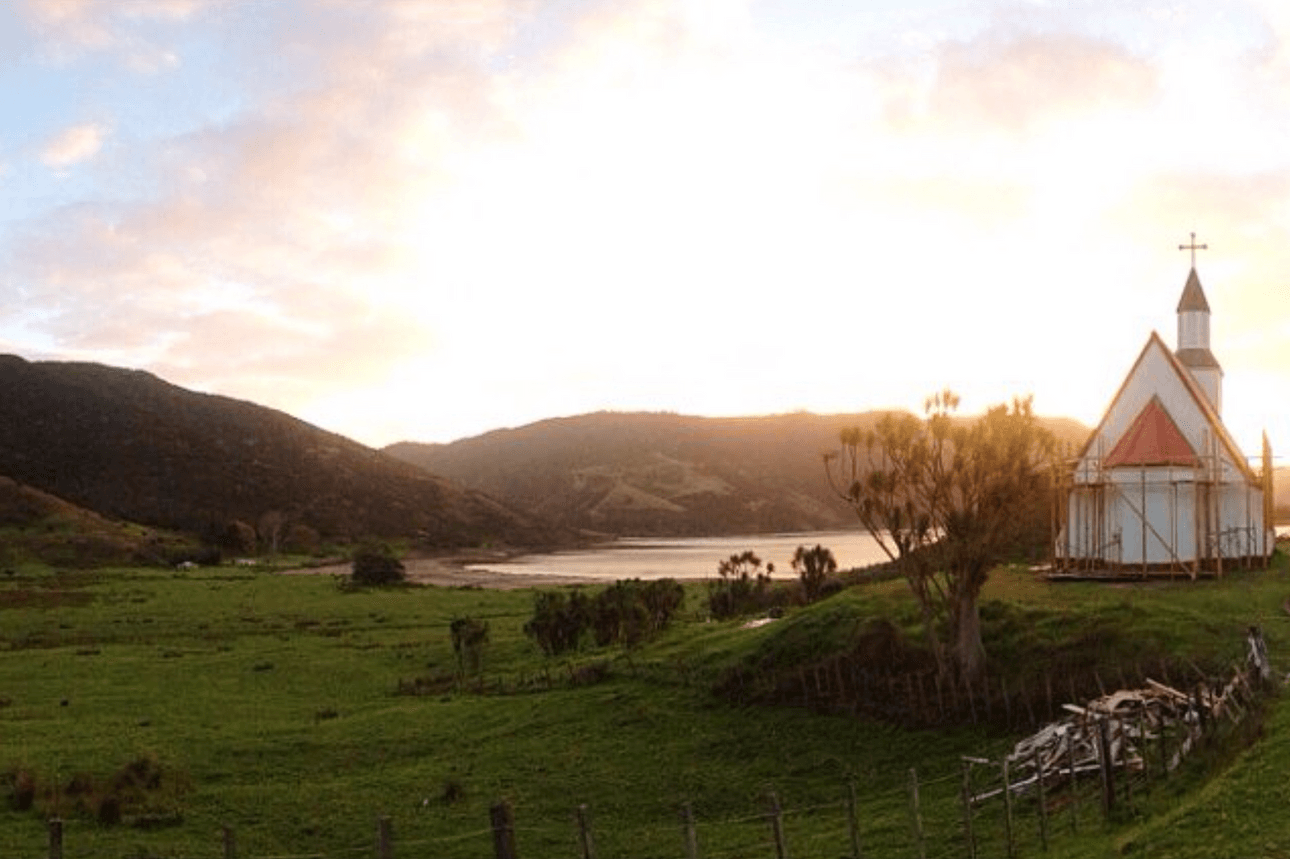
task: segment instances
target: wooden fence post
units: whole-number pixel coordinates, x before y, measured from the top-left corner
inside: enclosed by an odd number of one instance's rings
[[[223,826],[222,831],[223,851],[224,859],[236,859],[236,840],[234,830],[228,826]]]
[[[1037,796],[1038,800],[1040,832],[1042,849],[1046,852],[1048,851],[1048,825],[1043,767],[1043,763],[1037,750],[1033,754],[1033,759],[1037,781]]]
[[[63,823],[61,819],[57,818],[50,818],[48,824],[49,859],[63,859]]]
[[[1070,804],[1071,814],[1070,818],[1072,835],[1078,832],[1078,811],[1079,799],[1075,758],[1074,729],[1067,732],[1068,775],[1070,784]]]
[[[1096,721],[1097,731],[1096,742],[1102,779],[1102,801],[1104,817],[1109,820],[1115,803],[1115,791],[1113,765],[1110,759],[1111,754],[1108,736],[1108,729],[1106,719],[1098,717]]]
[[[772,791],[768,793],[769,815],[776,852],[777,859],[788,859],[788,855],[783,827],[782,810],[776,793]]]
[[[976,859],[976,847],[973,829],[973,818],[971,806],[972,797],[971,790],[971,772],[972,762],[965,758],[961,760],[962,774],[962,798],[964,814],[964,825],[969,859]]]
[[[585,803],[579,805],[577,809],[577,820],[579,831],[579,841],[582,853],[582,859],[596,859],[594,844],[590,828],[588,807]]]
[[[378,859],[393,859],[393,845],[391,819],[387,816],[380,816],[377,822],[377,853]]]
[[[513,810],[508,802],[502,801],[492,806],[490,810],[490,816],[494,839],[495,859],[517,859]]]
[[[911,768],[909,772],[910,776],[910,800],[911,822],[919,859],[925,859],[926,855],[923,824],[921,816],[919,788],[917,773],[915,768]]]
[[[858,819],[858,804],[856,788],[854,779],[850,779],[848,783],[848,812],[849,832],[851,847],[851,859],[863,859],[862,849]]]
[[[687,859],[699,859],[697,835],[691,802],[687,802],[681,808],[686,846],[686,853]]]
[[[1163,713],[1159,715],[1157,728],[1159,753],[1162,768],[1161,773],[1163,779],[1167,779],[1169,775],[1169,762],[1166,733],[1169,727],[1168,720]]]
[[[1003,795],[1005,810],[1005,834],[1007,845],[1006,855],[1011,859],[1016,855],[1013,820],[1013,814],[1009,759],[1005,753],[1001,765],[1003,784]]]

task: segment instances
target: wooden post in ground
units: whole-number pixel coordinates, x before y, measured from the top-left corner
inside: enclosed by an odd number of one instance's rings
[[[1149,787],[1152,780],[1151,774],[1151,769],[1148,762],[1148,746],[1147,723],[1145,711],[1139,711],[1137,718],[1137,727],[1139,746],[1139,753],[1142,764],[1142,768],[1145,784]]]
[[[236,859],[236,842],[234,829],[225,825],[222,829],[223,853],[224,859]]]
[[[513,810],[508,802],[503,801],[493,805],[490,809],[490,816],[494,839],[495,859],[517,859]]]
[[[911,768],[909,772],[910,776],[910,800],[911,822],[919,859],[926,859],[924,832],[921,814],[918,777],[915,768]]]
[[[691,803],[687,802],[682,807],[681,811],[682,817],[687,859],[698,859],[698,850],[697,833]]]
[[[962,785],[961,792],[964,815],[964,827],[969,859],[976,859],[976,847],[973,829],[973,818],[971,804],[972,800],[971,787],[971,761],[964,758],[961,762],[962,770]]]
[[[1074,735],[1073,730],[1066,733],[1068,765],[1068,776],[1070,784],[1070,805],[1071,813],[1070,818],[1072,834],[1076,834],[1078,829],[1078,806],[1079,802],[1078,787],[1076,779]]]
[[[1159,716],[1157,728],[1159,753],[1162,768],[1161,770],[1162,778],[1167,779],[1169,775],[1169,763],[1166,733],[1169,727],[1167,719],[1162,712]]]
[[[772,830],[772,835],[776,852],[776,859],[788,859],[788,855],[784,831],[782,810],[776,792],[770,791],[767,797],[769,809],[769,818]]]
[[[1096,743],[1101,774],[1102,792],[1102,806],[1105,819],[1109,819],[1115,804],[1115,789],[1107,724],[1105,719],[1099,717],[1096,722],[1097,728]]]
[[[391,820],[388,816],[380,816],[377,822],[377,855],[378,859],[393,859],[393,844]]]
[[[583,859],[596,859],[594,844],[590,827],[588,806],[584,803],[579,805],[577,809],[577,820],[579,832],[579,842]]]
[[[63,823],[61,819],[57,818],[51,818],[48,822],[49,859],[63,859]]]
[[[1033,754],[1033,763],[1036,773],[1037,798],[1039,813],[1039,825],[1042,849],[1046,852],[1048,851],[1048,824],[1046,802],[1046,796],[1044,780],[1043,763],[1037,749]]]
[[[1010,775],[1010,765],[1008,757],[1005,755],[1002,761],[1003,796],[1005,808],[1005,832],[1007,847],[1007,856],[1011,859],[1016,856],[1014,833],[1012,799]]]
[[[851,859],[863,859],[862,848],[858,819],[858,802],[856,788],[854,779],[850,779],[848,783],[848,812],[849,832],[851,848]]]

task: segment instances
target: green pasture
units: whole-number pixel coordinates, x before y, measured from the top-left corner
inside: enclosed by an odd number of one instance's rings
[[[847,784],[855,784],[865,856],[916,856],[910,810],[910,770],[918,773],[927,856],[961,856],[960,755],[995,757],[1016,738],[982,727],[920,732],[788,706],[736,706],[711,692],[729,667],[813,659],[843,647],[867,618],[888,617],[916,637],[916,615],[899,582],[854,588],[756,630],[703,619],[701,585],[691,586],[683,617],[661,638],[634,651],[586,649],[571,660],[545,658],[521,631],[532,609],[533,593],[420,587],[349,591],[327,576],[282,575],[266,569],[230,567],[185,571],[130,569],[62,572],[27,564],[0,578],[0,792],[0,856],[47,856],[45,815],[66,818],[66,857],[221,857],[221,827],[235,830],[239,857],[372,856],[378,815],[392,819],[397,856],[476,857],[492,855],[488,807],[505,798],[514,808],[521,857],[578,856],[574,810],[587,804],[600,857],[681,857],[686,855],[679,808],[690,803],[702,856],[772,857],[765,798],[773,790],[783,808],[790,855],[804,859],[848,855]],[[996,571],[982,607],[992,667],[1021,680],[1054,665],[1098,669],[1111,685],[1125,665],[1150,672],[1154,664],[1220,666],[1242,659],[1246,626],[1261,624],[1279,669],[1290,663],[1285,557],[1269,572],[1232,574],[1220,582],[1133,585],[1045,584],[1021,569]],[[1091,793],[1077,813],[1078,832],[1053,835],[1051,856],[1290,856],[1290,822],[1283,813],[1290,760],[1290,711],[1272,702],[1253,743],[1210,747],[1170,782],[1138,797],[1106,824]],[[148,810],[108,825],[73,807],[60,785],[109,777],[139,759],[154,761],[166,775]],[[448,626],[459,615],[489,622],[482,676],[457,682]],[[36,809],[16,810],[8,800],[20,772],[37,780]],[[997,810],[982,810],[983,844],[1001,846]],[[1032,815],[1018,839],[1024,855],[1041,855]]]

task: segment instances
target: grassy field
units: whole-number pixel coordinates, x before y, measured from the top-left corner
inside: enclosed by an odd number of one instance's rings
[[[914,615],[898,582],[853,589],[759,629],[702,621],[700,586],[691,587],[684,618],[660,639],[633,652],[588,650],[571,661],[545,659],[521,631],[532,610],[532,593],[420,587],[348,592],[327,576],[284,576],[260,569],[55,571],[28,564],[0,578],[0,773],[0,798],[33,784],[33,809],[0,806],[0,856],[46,856],[45,815],[66,817],[66,857],[218,857],[221,826],[234,828],[240,857],[371,855],[377,816],[392,818],[398,856],[490,856],[489,806],[504,797],[515,809],[521,857],[577,856],[576,806],[588,804],[600,857],[681,857],[685,849],[678,808],[691,803],[702,856],[774,856],[763,812],[771,790],[785,809],[790,855],[804,859],[845,855],[849,848],[845,802],[849,782],[855,783],[866,856],[915,856],[909,807],[910,769],[917,770],[929,857],[965,855],[957,795],[961,755],[996,756],[1016,738],[983,728],[918,732],[792,707],[738,707],[713,695],[713,684],[732,666],[804,657],[847,646],[848,635],[867,617],[890,616],[911,627]],[[983,613],[992,663],[1023,677],[1034,662],[1093,659],[1113,678],[1116,664],[1160,660],[1220,665],[1242,658],[1245,627],[1263,625],[1275,665],[1285,670],[1290,638],[1282,603],[1290,594],[1286,560],[1280,556],[1274,570],[1185,585],[1044,585],[1022,571],[998,571],[987,588]],[[1290,769],[1290,711],[1274,702],[1261,723],[1262,737],[1244,750],[1211,747],[1185,773],[1126,806],[1112,824],[1103,823],[1090,793],[1079,808],[1079,832],[1053,837],[1052,856],[1290,856],[1284,772]],[[458,687],[448,626],[459,615],[488,621],[491,633],[482,678]],[[114,777],[121,792],[149,782],[119,823],[101,822],[95,809]],[[980,820],[985,856],[1002,847],[999,822],[986,810]],[[1032,816],[1017,837],[1028,856],[1040,852]],[[420,677],[419,695],[397,694]]]

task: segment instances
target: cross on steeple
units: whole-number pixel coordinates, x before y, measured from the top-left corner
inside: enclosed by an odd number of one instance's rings
[[[1196,250],[1201,250],[1208,249],[1207,244],[1196,244],[1196,232],[1190,232],[1190,243],[1185,245],[1179,244],[1179,250],[1191,250],[1191,266],[1194,270],[1196,259]]]

